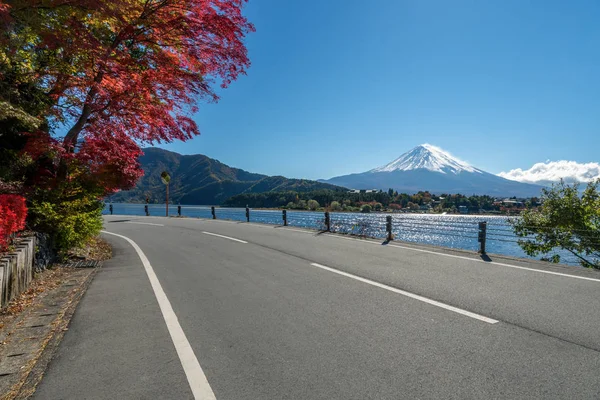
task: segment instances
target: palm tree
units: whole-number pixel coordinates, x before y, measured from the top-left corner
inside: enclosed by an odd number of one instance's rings
[[[167,171],[163,171],[160,176],[161,176],[162,183],[166,185],[166,214],[167,218],[169,214],[168,210],[169,204],[169,185],[171,178]]]

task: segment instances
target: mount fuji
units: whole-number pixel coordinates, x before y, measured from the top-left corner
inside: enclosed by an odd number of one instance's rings
[[[427,191],[437,194],[449,194],[460,193],[466,195],[479,195],[527,197],[540,196],[541,186],[509,180],[474,167],[450,154],[438,147],[428,144],[423,144],[416,147],[389,163],[366,172],[340,176],[321,181],[354,189],[381,189],[386,190],[391,187],[401,193],[415,193],[419,191]]]

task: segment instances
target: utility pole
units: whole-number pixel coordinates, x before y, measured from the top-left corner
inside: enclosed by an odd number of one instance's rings
[[[169,185],[171,178],[167,171],[163,171],[161,174],[161,179],[163,183],[166,187],[166,215],[168,218],[169,214]]]

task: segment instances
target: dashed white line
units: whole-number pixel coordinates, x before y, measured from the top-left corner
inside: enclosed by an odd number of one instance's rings
[[[126,221],[122,223],[133,224],[150,225],[155,226],[159,226],[164,227],[164,224],[156,224],[154,223],[140,222]]]
[[[369,240],[363,240],[356,238],[342,236],[334,234],[323,234],[326,236],[333,237],[338,239],[353,240],[362,243],[366,243],[376,245],[382,247],[391,247],[437,255],[465,260],[488,265],[494,265],[517,269],[540,273],[566,277],[571,278],[597,282],[600,282],[600,279],[580,276],[538,269],[491,261],[486,261],[459,255],[449,254],[435,251],[388,243],[386,246],[382,246],[381,243]]]
[[[491,261],[485,261],[473,258],[451,254],[405,246],[389,243],[386,247],[394,247],[407,250],[432,254],[475,262],[484,264],[501,266],[515,269],[558,276],[596,282],[600,282],[600,279],[580,276],[538,269]],[[362,240],[354,238],[341,236],[336,234],[324,234],[324,236],[348,240],[357,240],[361,243],[366,243],[380,246],[380,243],[375,242],[368,240]],[[297,229],[277,226],[273,226],[273,228],[298,232],[314,235],[314,232],[307,230]],[[199,219],[205,221],[209,221],[229,223],[236,223],[238,222],[219,220]],[[136,222],[126,222],[128,223],[147,224],[152,225],[165,226],[161,224],[155,224]],[[230,239],[246,243],[247,242],[232,238]],[[148,217],[151,218],[165,218],[163,217]],[[188,221],[193,219],[183,219],[181,220]]]
[[[223,238],[238,242],[243,243],[249,243],[246,241],[235,238],[227,236],[209,232],[203,231],[202,233],[209,235]]]
[[[348,273],[332,268],[316,263],[311,263],[310,265],[347,277],[399,294],[412,298],[416,300],[448,310],[491,324],[497,324],[499,321],[465,310],[434,300],[408,292],[374,281]]]
[[[187,338],[169,301],[147,257],[136,243],[128,237],[118,234],[105,231],[101,232],[119,237],[127,241],[135,250],[141,260],[150,282],[172,340],[190,386],[194,399],[199,400],[217,400]]]

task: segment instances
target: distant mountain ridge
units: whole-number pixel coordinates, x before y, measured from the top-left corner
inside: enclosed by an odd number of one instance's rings
[[[482,171],[457,158],[452,156],[448,153],[437,147],[429,144],[422,144],[403,154],[398,158],[391,162],[383,166],[373,169],[368,172],[382,172],[405,171],[420,169],[426,169],[430,171],[439,172],[444,174],[449,173],[457,174],[464,171],[469,172],[484,173]]]
[[[391,162],[380,167],[361,173],[351,174],[320,181],[355,189],[381,189],[386,190],[391,187],[401,193],[415,193],[419,191],[427,191],[438,194],[449,193],[460,193],[466,195],[481,195],[531,197],[540,195],[542,186],[509,180],[476,168],[457,158],[440,148],[429,144],[423,144],[410,150]]]
[[[154,202],[165,202],[165,187],[160,178],[161,172],[166,170],[171,175],[170,192],[170,201],[174,203],[190,204],[219,205],[232,196],[237,194],[292,190],[302,192],[321,189],[342,190],[347,189],[334,185],[315,181],[300,179],[289,179],[282,176],[269,176],[250,172],[240,169],[231,167],[216,160],[200,154],[192,155],[184,155],[158,148],[146,148],[139,160],[145,173],[136,186],[131,190],[118,192],[110,197],[111,202],[144,202],[147,196]]]

